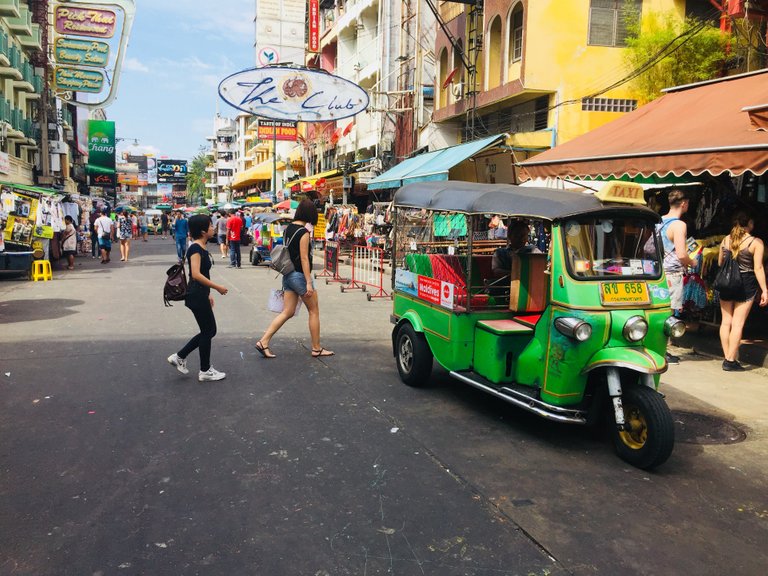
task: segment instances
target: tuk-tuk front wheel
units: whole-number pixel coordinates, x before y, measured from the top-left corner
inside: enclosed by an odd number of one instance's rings
[[[426,385],[431,374],[433,358],[430,348],[423,334],[417,333],[409,323],[405,322],[399,327],[395,341],[395,353],[398,371],[402,381],[409,386],[421,386]]]
[[[649,387],[636,385],[623,387],[622,402],[625,418],[625,430],[617,430],[614,426],[614,446],[619,457],[632,465],[642,469],[651,469],[662,464],[669,458],[674,446],[674,422],[669,408],[661,395]]]

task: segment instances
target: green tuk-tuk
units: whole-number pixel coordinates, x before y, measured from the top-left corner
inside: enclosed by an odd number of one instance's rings
[[[519,407],[558,422],[595,425],[610,417],[614,445],[619,456],[633,465],[648,470],[668,460],[674,445],[674,422],[662,395],[657,392],[660,374],[667,370],[665,355],[668,336],[682,336],[686,325],[672,316],[658,238],[654,232],[660,216],[644,206],[642,187],[629,183],[612,183],[598,194],[552,189],[449,181],[409,184],[399,189],[394,198],[393,349],[401,380],[416,387],[429,381],[434,357],[453,377]],[[490,221],[501,224],[489,229]]]

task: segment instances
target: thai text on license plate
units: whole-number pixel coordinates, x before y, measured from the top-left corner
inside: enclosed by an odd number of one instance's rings
[[[650,299],[646,282],[601,282],[600,289],[601,303],[609,305],[650,304]]]

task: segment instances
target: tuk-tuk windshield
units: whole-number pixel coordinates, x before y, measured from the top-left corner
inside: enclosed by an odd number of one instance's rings
[[[618,216],[574,219],[563,222],[563,232],[569,272],[576,279],[587,279],[591,280],[603,278],[616,279],[620,277],[643,278],[660,278],[661,267],[654,229],[655,225],[652,220]]]

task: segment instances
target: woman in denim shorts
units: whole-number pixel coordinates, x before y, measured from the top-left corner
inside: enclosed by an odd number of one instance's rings
[[[303,199],[295,211],[294,219],[287,227],[283,235],[284,242],[287,246],[295,271],[283,276],[284,309],[272,322],[264,334],[255,346],[258,352],[265,358],[275,358],[269,347],[271,339],[284,323],[293,316],[300,296],[306,306],[309,318],[308,322],[312,346],[311,355],[316,358],[332,356],[333,352],[322,347],[320,343],[320,323],[318,299],[311,276],[312,266],[312,258],[310,232],[306,229],[307,224],[316,225],[318,218],[317,210],[311,200]]]

